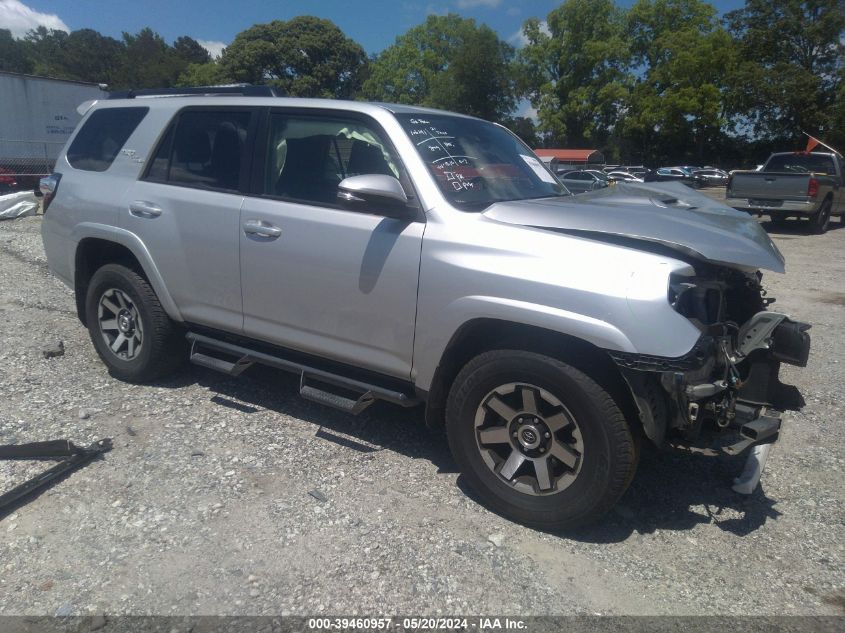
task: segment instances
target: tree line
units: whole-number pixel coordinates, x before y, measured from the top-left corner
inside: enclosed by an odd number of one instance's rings
[[[565,0],[542,20],[531,18],[522,27],[523,46],[516,48],[487,26],[457,15],[431,15],[372,57],[329,20],[308,16],[255,25],[239,33],[216,59],[193,38],[183,35],[170,44],[149,28],[115,39],[86,28],[69,33],[38,27],[19,40],[0,28],[0,70],[108,84],[110,89],[195,86],[242,82],[275,85],[291,96],[360,99],[422,105],[470,114],[505,124],[532,146],[601,149],[610,162],[655,164],[682,163],[741,165],[761,161],[772,149],[799,148],[805,131],[841,148],[845,146],[845,0],[746,0],[744,7],[721,16],[712,5],[702,0],[638,0],[628,9],[610,0]],[[526,99],[537,114],[533,117],[516,115]]]

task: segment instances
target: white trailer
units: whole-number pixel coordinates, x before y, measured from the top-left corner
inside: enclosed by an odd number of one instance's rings
[[[0,71],[0,188],[14,178],[21,185],[32,183],[37,177],[51,173],[57,155],[81,118],[76,108],[85,101],[106,98],[108,94],[104,87],[96,84],[34,76]]]

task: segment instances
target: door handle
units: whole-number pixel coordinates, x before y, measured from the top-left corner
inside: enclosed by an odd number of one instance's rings
[[[258,220],[248,220],[243,223],[243,228],[245,233],[251,235],[256,235],[271,238],[278,238],[282,232],[281,228],[277,227],[265,222]]]
[[[129,212],[134,216],[142,218],[154,218],[160,216],[162,212],[162,209],[154,203],[146,201],[138,200],[130,203],[129,208]]]

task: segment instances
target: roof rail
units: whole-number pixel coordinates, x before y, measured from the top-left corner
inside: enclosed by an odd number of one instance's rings
[[[167,96],[216,96],[237,95],[255,97],[279,97],[284,95],[280,90],[270,86],[245,84],[236,85],[192,87],[180,88],[143,89],[111,92],[108,99],[130,99],[140,97]]]

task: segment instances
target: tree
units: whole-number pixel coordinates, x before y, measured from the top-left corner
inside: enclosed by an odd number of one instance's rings
[[[0,29],[0,70],[9,72],[24,73],[32,73],[34,65],[31,59],[29,58],[25,44],[13,37],[10,30],[6,29]]]
[[[536,126],[531,118],[525,117],[513,117],[502,120],[502,123],[515,134],[525,143],[532,148],[536,148],[540,147],[541,143],[540,139],[537,133]]]
[[[512,47],[499,39],[495,32],[485,25],[477,26],[474,20],[463,18],[455,14],[443,16],[429,15],[425,23],[411,29],[378,56],[370,65],[370,76],[364,84],[363,93],[369,99],[443,108],[492,120],[503,120],[516,106],[516,92],[512,69],[514,52]]]
[[[172,46],[174,54],[187,64],[205,64],[211,61],[211,57],[208,51],[194,39],[188,36],[181,36],[175,40]]]
[[[124,49],[120,66],[115,79],[115,87],[132,89],[151,88],[167,88],[175,85],[179,75],[186,66],[176,55],[161,36],[147,27],[135,34],[123,33],[123,45]]]
[[[802,130],[818,136],[836,131],[837,95],[841,89],[845,30],[845,0],[747,0],[744,8],[726,14],[725,22],[738,42],[742,60],[732,78],[732,89],[727,103],[731,110],[745,119],[753,135],[785,142],[800,140]]]
[[[634,85],[619,133],[626,143],[625,154],[646,162],[660,162],[685,159],[703,162],[705,150],[717,144],[726,121],[723,105],[727,75],[736,64],[735,50],[729,34],[718,24],[715,8],[700,0],[638,0],[628,11],[626,32],[630,47],[632,66],[643,70]]]
[[[209,86],[225,84],[231,81],[222,66],[215,61],[211,61],[203,64],[189,64],[185,71],[182,72],[177,81],[177,86]]]
[[[120,42],[113,38],[105,36],[92,29],[81,29],[71,32],[62,42],[60,48],[60,58],[51,62],[60,77],[96,83],[112,84],[121,62],[123,48]]]
[[[291,96],[350,98],[360,89],[361,74],[367,62],[366,54],[361,46],[349,38],[331,21],[311,16],[300,16],[288,21],[278,20],[264,24],[257,24],[237,35],[231,45],[224,50],[221,61],[224,71],[237,81],[278,86]]]
[[[33,64],[33,73],[41,76],[62,77],[62,72],[58,62],[62,56],[62,47],[69,34],[64,31],[49,29],[43,26],[38,26],[37,28],[29,31],[25,36],[24,41]]]
[[[551,143],[572,147],[600,147],[610,138],[625,103],[632,79],[627,68],[628,51],[624,37],[623,12],[610,0],[566,0],[562,5],[549,13],[545,25],[535,18],[524,23],[523,32],[529,43],[519,53],[525,69],[523,86],[532,105],[538,111],[539,129],[548,135]]]

